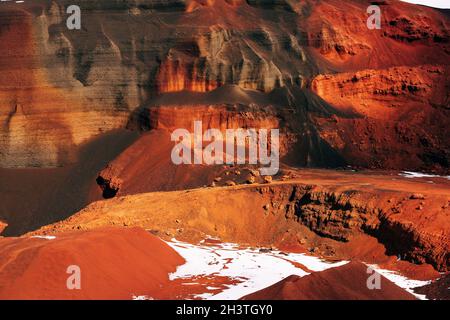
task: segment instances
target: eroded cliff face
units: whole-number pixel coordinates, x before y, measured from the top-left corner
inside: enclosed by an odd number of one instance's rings
[[[421,195],[417,196],[404,194],[402,198],[394,197],[387,199],[385,195],[370,196],[364,192],[348,190],[341,192],[335,192],[315,186],[308,186],[304,187],[294,187],[287,205],[286,216],[296,219],[321,236],[328,237],[341,241],[351,241],[357,232],[364,232],[378,238],[386,247],[388,252],[396,254],[401,258],[413,261],[417,263],[431,263],[439,270],[447,270],[450,262],[449,249],[449,240],[444,228],[439,227],[448,215],[447,205],[445,197],[433,197],[433,201],[438,201],[440,205],[432,205],[424,210],[425,196]],[[417,217],[419,211],[421,216]]]
[[[373,167],[403,168],[402,160],[415,158],[410,167],[444,170],[448,164],[448,146],[433,138],[448,120],[448,86],[449,36],[448,17],[435,10],[392,1],[382,6],[382,29],[373,31],[366,28],[367,1],[249,1],[220,0],[114,1],[81,1],[82,30],[67,30],[65,8],[72,3],[66,0],[48,1],[42,0],[15,4],[1,3],[0,42],[9,44],[1,47],[0,102],[0,163],[1,167],[58,166],[76,162],[79,147],[102,132],[125,127],[141,108],[149,106],[160,96],[178,99],[177,104],[191,106],[192,95],[175,95],[179,93],[197,93],[208,97],[208,105],[223,105],[224,88],[238,87],[245,94],[235,95],[232,90],[233,102],[265,108],[268,104],[286,118],[287,127],[296,138],[295,155],[288,156],[290,164],[314,166],[332,166],[349,164]],[[399,160],[391,161],[377,151],[386,142],[376,141],[373,147],[362,149],[372,161],[365,160],[353,146],[355,139],[361,135],[359,117],[365,117],[381,128],[387,117],[406,130],[412,130],[419,118],[403,117],[406,108],[410,113],[430,111],[426,116],[434,126],[424,126],[421,134],[437,141],[405,150]],[[347,125],[330,128],[314,121],[317,116],[327,119],[340,118]],[[349,72],[361,75],[369,73],[370,80],[351,81],[340,87]],[[364,112],[347,113],[347,108],[353,108],[356,97],[368,106]],[[398,67],[402,75],[390,77],[391,67]],[[264,97],[263,101],[251,99],[256,91]],[[376,133],[370,131],[368,139],[377,140]],[[401,95],[390,91],[400,86]],[[334,77],[339,73],[334,84],[326,77]],[[337,138],[329,139],[334,132],[339,132]],[[365,86],[371,81],[381,85]]]
[[[316,244],[313,237],[305,228],[320,237],[319,243],[329,240],[328,245],[338,253],[340,244],[347,243],[357,250],[342,259],[353,259],[364,254],[365,243],[361,242],[361,235],[367,235],[375,238],[385,246],[386,254],[419,264],[428,263],[440,271],[447,272],[450,265],[450,245],[448,221],[450,204],[447,190],[449,181],[437,177],[431,185],[426,179],[410,181],[406,178],[344,172],[302,170],[298,172],[293,172],[288,180],[262,184],[207,188],[169,192],[155,192],[130,195],[93,203],[68,219],[45,227],[31,234],[52,234],[76,229],[87,230],[109,225],[139,226],[150,229],[164,237],[175,237],[195,242],[206,234],[226,241],[256,245],[300,244],[316,254],[329,252],[334,257],[333,251]]]
[[[330,118],[318,117],[315,120],[319,127],[321,137],[342,154],[348,163],[357,166],[384,168],[418,168],[422,170],[445,170],[449,165],[449,145],[447,120],[450,114],[448,93],[450,80],[448,66],[437,66],[425,65],[416,67],[397,67],[379,70],[365,70],[353,73],[342,73],[335,75],[320,75],[312,81],[312,90],[348,117],[334,116]]]
[[[77,151],[80,146],[101,133],[126,126],[128,113],[101,102],[109,99],[109,92],[84,87],[68,76],[72,73],[63,66],[58,70],[58,55],[53,55],[49,52],[50,48],[45,48],[48,34],[39,29],[46,23],[44,16],[35,17],[33,12],[18,9],[13,5],[2,5],[0,41],[6,44],[0,47],[0,121],[1,125],[0,136],[0,163],[2,167],[54,167],[74,163],[78,160]]]
[[[390,121],[412,120],[419,123],[426,116],[435,117],[434,112],[447,109],[449,102],[448,92],[450,80],[449,66],[422,65],[415,67],[397,67],[375,70],[371,69],[350,73],[341,73],[334,75],[319,75],[312,82],[311,89],[336,108],[345,113],[357,115],[362,117]]]

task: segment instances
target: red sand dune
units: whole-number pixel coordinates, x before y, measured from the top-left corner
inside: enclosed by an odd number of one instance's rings
[[[59,234],[55,240],[36,238],[0,238],[0,299],[131,299],[134,294],[144,294],[150,296],[168,281],[168,274],[175,271],[177,266],[184,263],[184,259],[162,241],[140,228],[104,228],[93,231]],[[69,265],[76,265],[80,267],[81,273],[81,290],[68,290],[66,284],[67,279],[71,275],[66,273]]]
[[[414,300],[415,297],[385,278],[381,276],[381,288],[370,290],[366,285],[368,277],[367,266],[358,262],[351,262],[341,267],[332,268],[322,272],[318,272],[304,277],[291,276],[267,288],[246,296],[241,299],[246,300],[356,300]]]

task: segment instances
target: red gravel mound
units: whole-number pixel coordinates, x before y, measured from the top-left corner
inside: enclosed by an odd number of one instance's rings
[[[162,241],[140,228],[107,228],[94,231],[59,234],[55,239],[31,238],[6,238],[0,239],[0,299],[130,299],[135,295],[151,295],[168,281],[168,274],[175,271],[177,266],[184,263],[184,259]],[[73,265],[78,266],[80,270],[80,279],[81,289],[69,290],[67,286],[67,280],[73,273],[67,273],[68,267]]]

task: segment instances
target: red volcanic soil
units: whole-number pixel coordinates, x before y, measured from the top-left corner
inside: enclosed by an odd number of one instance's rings
[[[414,300],[415,297],[385,278],[381,276],[381,289],[370,290],[367,286],[367,280],[369,275],[367,272],[367,266],[358,262],[351,262],[341,267],[333,268],[320,272],[314,273],[304,277],[291,276],[267,288],[246,296],[241,299],[246,300]]]
[[[145,294],[149,296],[158,291],[162,285],[168,282],[168,274],[175,271],[177,266],[184,263],[184,259],[160,239],[139,228],[104,228],[93,231],[59,234],[56,239],[51,240],[38,238],[0,238],[0,299],[131,299],[134,294]],[[79,265],[81,272],[81,290],[67,290],[66,282],[70,275],[65,272],[70,265]]]
[[[170,132],[165,130],[156,130],[143,134],[140,138],[100,172],[97,182],[103,190],[103,194],[106,199],[116,195],[129,194],[134,194],[151,191],[163,191],[199,187],[203,186],[213,179],[217,170],[217,166],[187,165],[176,166],[171,159],[171,151],[175,143],[170,141]]]

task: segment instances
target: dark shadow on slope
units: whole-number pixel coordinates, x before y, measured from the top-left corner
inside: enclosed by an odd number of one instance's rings
[[[96,178],[100,170],[136,140],[138,133],[127,130],[117,130],[103,135],[87,144],[80,149],[78,163],[60,168],[44,168],[8,169],[0,168],[0,219],[7,222],[8,226],[1,235],[5,236],[17,236],[40,227],[69,217],[93,201],[102,199],[101,191],[96,182]]]

